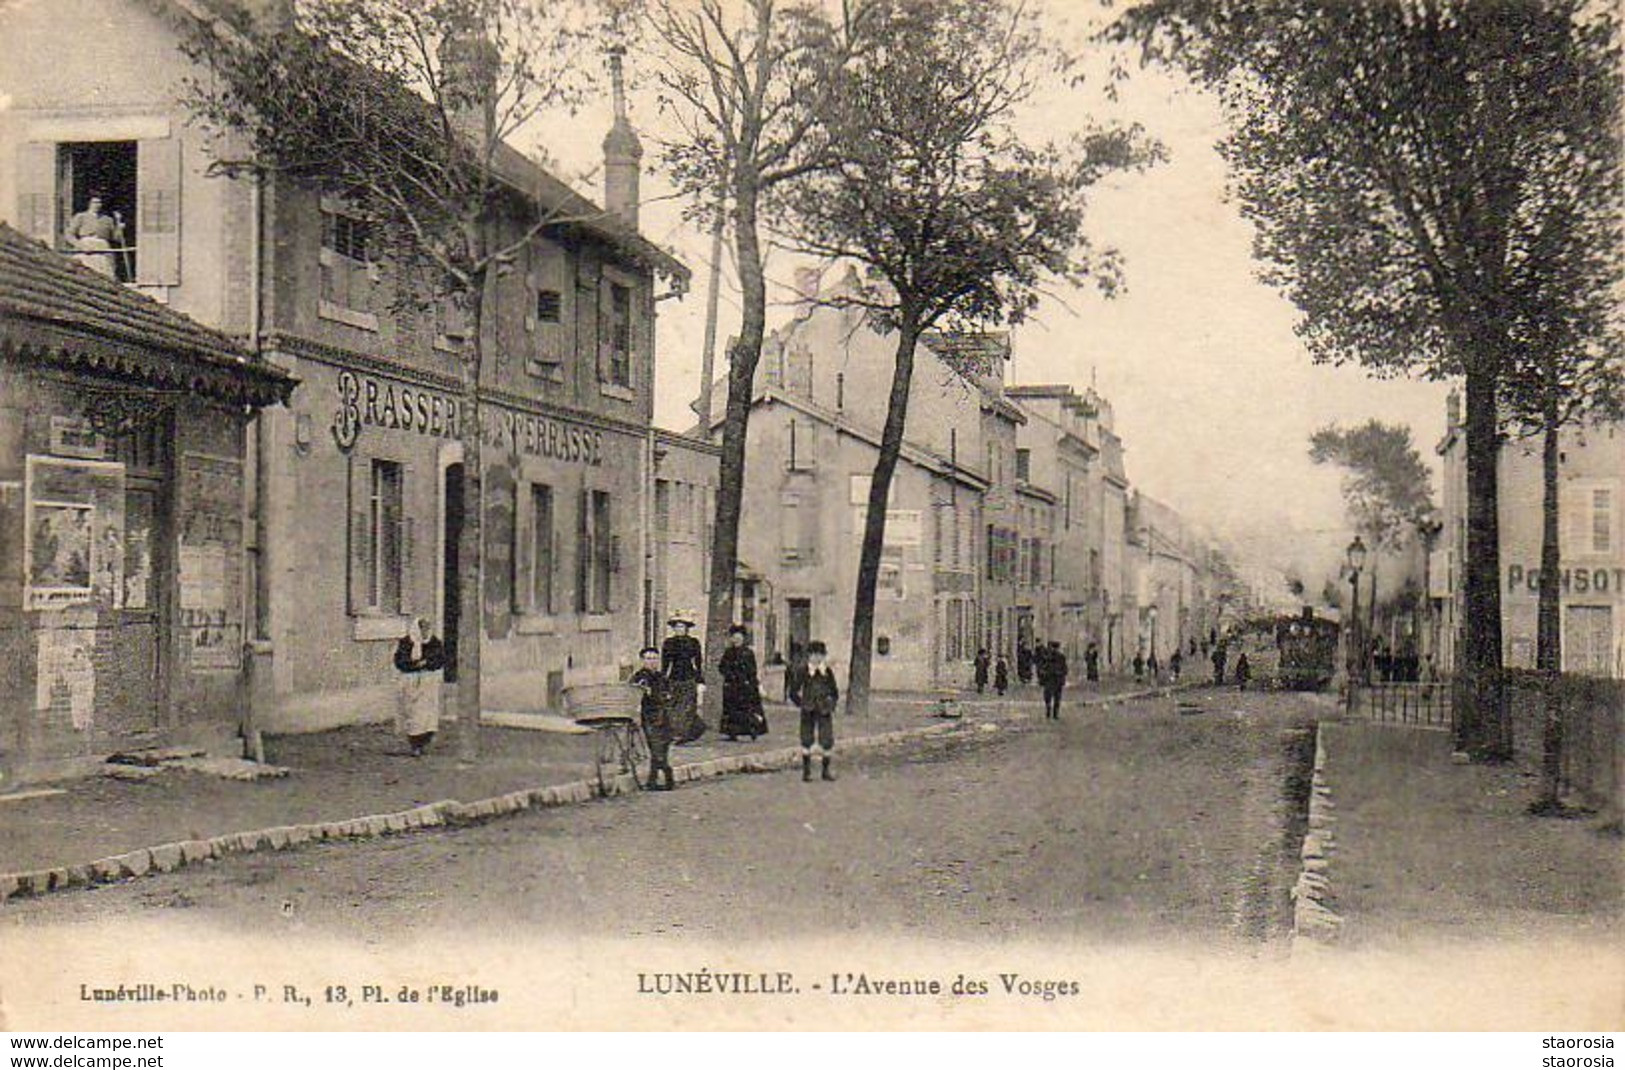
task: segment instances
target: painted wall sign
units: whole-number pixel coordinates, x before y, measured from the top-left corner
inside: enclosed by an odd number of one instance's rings
[[[1625,602],[1625,567],[1613,566],[1596,567],[1574,566],[1561,568],[1559,580],[1561,593],[1566,596],[1583,595]],[[1518,564],[1509,564],[1507,568],[1507,592],[1517,595],[1538,595],[1541,570],[1537,567],[1528,567]]]
[[[347,453],[355,446],[365,426],[411,431],[433,437],[458,439],[460,404],[454,395],[381,380],[373,376],[344,371],[338,377],[339,406],[334,415],[330,430],[340,450]],[[597,467],[603,460],[603,432],[571,422],[489,406],[484,438],[488,445],[534,456]]]

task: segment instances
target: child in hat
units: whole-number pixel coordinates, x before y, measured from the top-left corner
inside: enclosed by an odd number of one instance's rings
[[[812,781],[812,757],[815,740],[821,752],[821,778],[827,782],[835,779],[831,769],[831,757],[834,746],[833,718],[839,699],[839,690],[833,671],[827,661],[827,648],[824,642],[814,639],[807,646],[808,666],[792,698],[800,710],[800,734],[803,781]]]
[[[661,649],[646,645],[641,652],[642,666],[632,677],[630,682],[642,690],[641,716],[644,733],[650,752],[650,766],[646,788],[653,790],[673,790],[674,776],[669,759],[669,751],[673,741],[672,711],[674,696],[672,684],[661,668]]]

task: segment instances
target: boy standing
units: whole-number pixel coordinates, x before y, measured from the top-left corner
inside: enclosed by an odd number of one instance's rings
[[[827,647],[821,640],[812,640],[807,647],[808,666],[791,698],[800,709],[800,734],[803,782],[812,781],[812,751],[815,740],[821,751],[821,779],[832,782],[835,778],[831,770],[831,756],[834,745],[833,717],[839,698],[839,690],[832,670],[827,661]]]
[[[629,681],[642,690],[641,711],[642,725],[650,753],[650,766],[646,787],[651,790],[674,790],[674,775],[669,760],[669,753],[673,740],[672,712],[674,697],[672,682],[661,670],[662,653],[659,647],[647,646],[641,650],[642,666]],[[663,786],[657,778],[663,778]]]

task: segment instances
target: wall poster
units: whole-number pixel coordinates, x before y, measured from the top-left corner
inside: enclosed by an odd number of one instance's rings
[[[242,538],[241,502],[242,466],[239,460],[188,452],[182,455],[179,470],[180,513],[178,561],[180,636],[188,666],[194,671],[235,671],[241,667],[242,627],[237,599]]]
[[[95,603],[117,609],[123,601],[124,545],[124,466],[115,462],[59,459],[32,455],[27,457],[24,524],[25,610],[40,610]]]
[[[96,674],[93,659],[96,637],[93,617],[82,620],[65,615],[59,626],[42,628],[37,636],[36,709],[67,716],[75,730],[83,732],[93,728]]]

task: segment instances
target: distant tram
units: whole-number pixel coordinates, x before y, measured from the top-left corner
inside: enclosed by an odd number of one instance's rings
[[[1296,690],[1324,690],[1331,682],[1336,668],[1339,628],[1336,622],[1314,616],[1311,608],[1301,614],[1256,618],[1243,625],[1232,638],[1231,660],[1245,650],[1253,676],[1261,685]]]
[[[1339,626],[1336,622],[1314,616],[1312,610],[1306,607],[1301,616],[1280,618],[1275,625],[1275,642],[1279,653],[1278,686],[1295,690],[1324,690],[1331,682],[1335,672],[1338,646]]]

